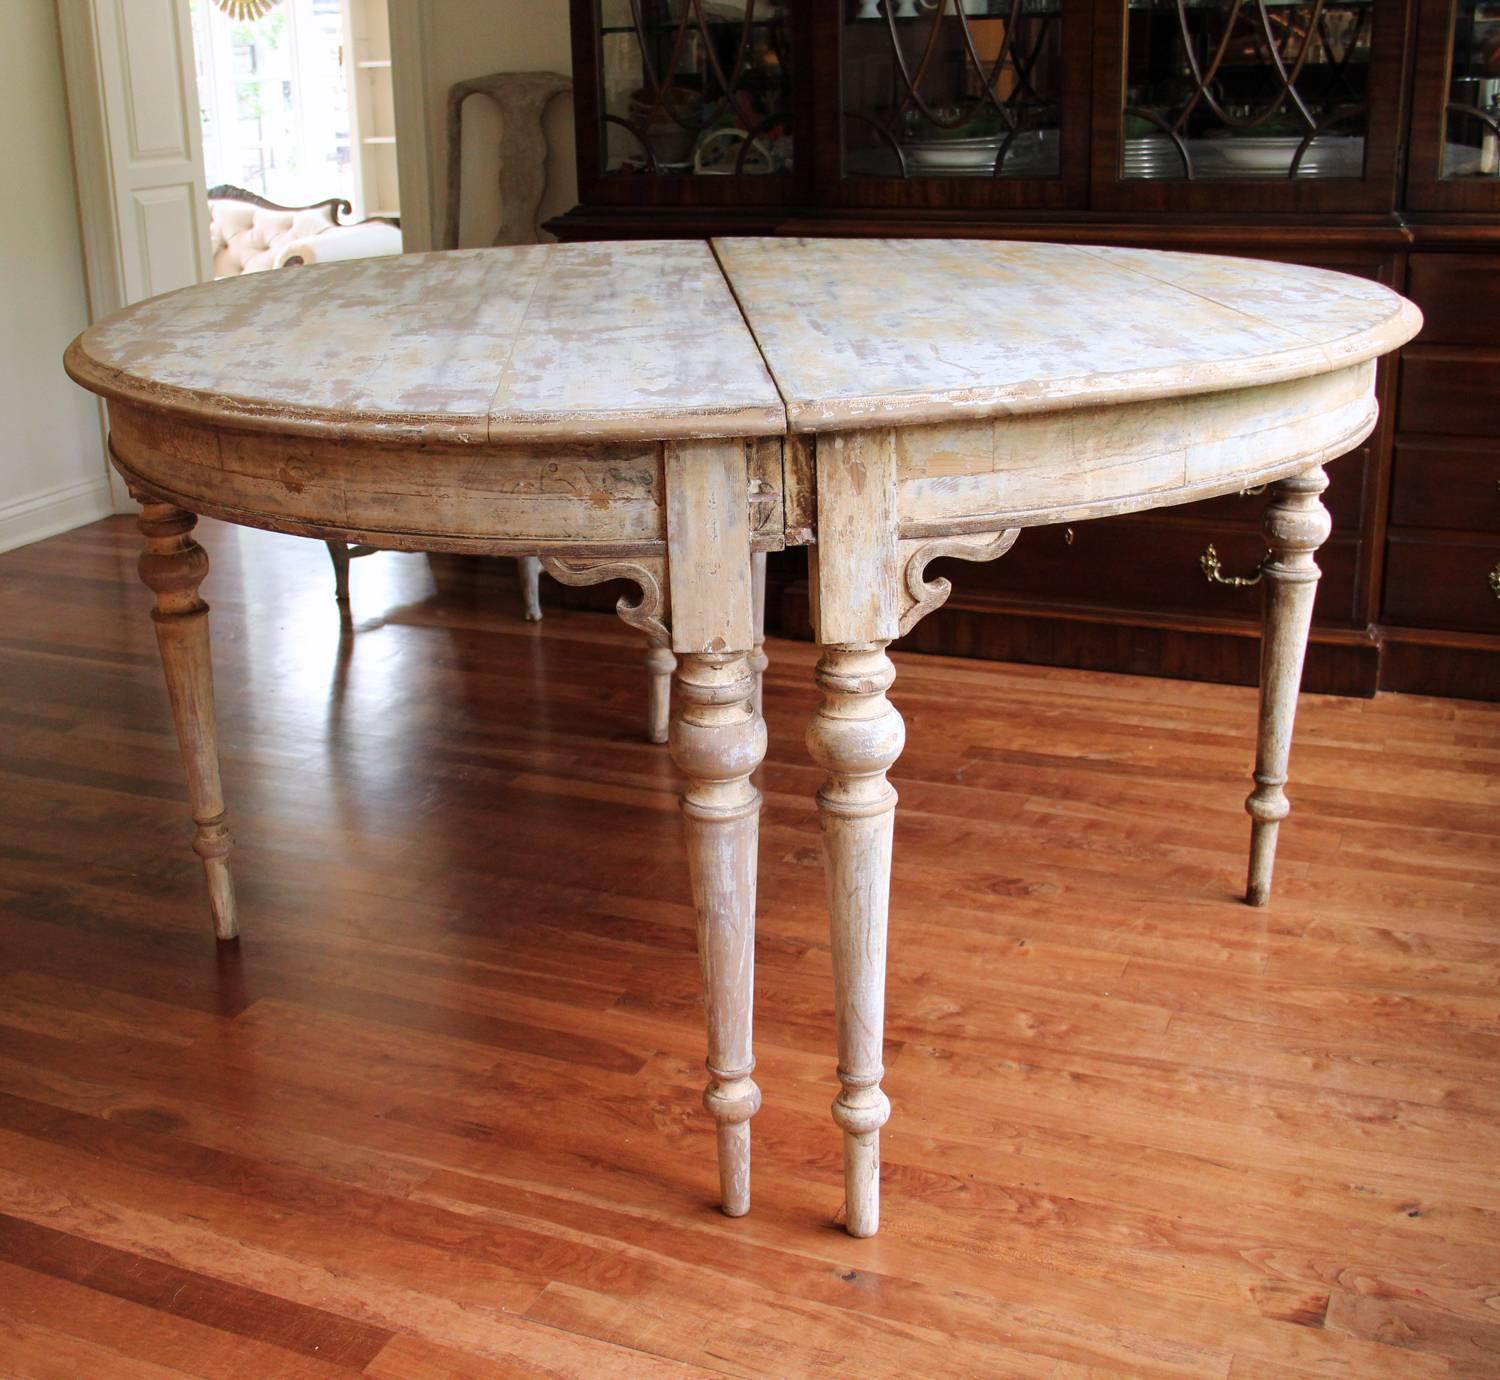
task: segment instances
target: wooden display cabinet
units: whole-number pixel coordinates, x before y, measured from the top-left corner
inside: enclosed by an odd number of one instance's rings
[[[1499,0],[814,0],[572,0],[581,204],[549,227],[562,238],[784,234],[1030,238],[1262,256],[1371,276],[1411,295],[1429,316],[1425,332],[1381,369],[1382,420],[1366,446],[1330,467],[1334,538],[1324,547],[1308,687],[1369,695],[1379,688],[1500,698],[1500,83]],[[956,570],[951,602],[921,625],[911,645],[951,653],[1250,683],[1258,671],[1259,589],[1209,577],[1252,577],[1262,552],[1255,494],[1126,519],[1031,532],[1001,562]],[[807,633],[805,585],[792,551],[772,567],[772,621],[783,633]]]

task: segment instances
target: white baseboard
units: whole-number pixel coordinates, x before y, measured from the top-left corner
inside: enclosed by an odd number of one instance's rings
[[[114,504],[107,478],[102,473],[96,478],[78,481],[0,505],[0,552],[8,551],[72,529],[110,515],[114,512]]]

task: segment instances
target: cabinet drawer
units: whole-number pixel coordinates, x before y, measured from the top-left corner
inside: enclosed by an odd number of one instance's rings
[[[1330,463],[1327,468],[1330,483],[1323,495],[1323,501],[1331,515],[1335,534],[1354,535],[1359,529],[1364,508],[1363,500],[1366,471],[1371,459],[1371,447],[1366,445]],[[1270,497],[1268,490],[1257,493],[1250,492],[1225,495],[1176,508],[1159,509],[1152,514],[1153,519],[1222,521],[1259,529]]]
[[[1390,522],[1394,526],[1500,532],[1500,444],[1469,446],[1400,442],[1396,445]]]
[[[1394,534],[1388,539],[1385,578],[1384,621],[1402,625],[1500,633],[1500,601],[1490,580],[1500,581],[1500,537],[1490,540],[1405,534]]]
[[[1500,255],[1414,253],[1410,257],[1407,295],[1421,308],[1426,322],[1418,339],[1425,345],[1466,344],[1500,347]]]
[[[1402,431],[1442,434],[1500,436],[1500,353],[1467,349],[1438,349],[1410,346],[1402,353],[1397,421]]]
[[[1211,583],[1204,576],[1199,557],[1212,542],[1226,575],[1252,575],[1267,550],[1258,531],[1211,523],[1171,523],[1139,518],[1121,518],[1025,530],[1012,551],[995,562],[979,565],[957,561],[934,562],[932,570],[948,575],[958,593],[981,590],[1009,598],[1037,598],[1072,605],[1169,613],[1187,613],[1251,619],[1260,617],[1260,587],[1236,587]],[[1317,616],[1326,621],[1349,623],[1354,616],[1357,540],[1333,538],[1319,551],[1318,560],[1323,572],[1315,604]]]

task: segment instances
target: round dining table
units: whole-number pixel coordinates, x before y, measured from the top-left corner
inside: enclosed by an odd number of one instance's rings
[[[1253,779],[1248,901],[1268,901],[1299,685],[1319,572],[1314,553],[1330,533],[1324,465],[1359,445],[1376,422],[1375,364],[1420,328],[1417,308],[1373,281],[1287,264],[1122,248],[994,241],[752,238],[527,246],[394,257],[238,277],[145,300],[91,327],[66,352],[69,375],[107,401],[111,460],[141,504],[142,556],[217,937],[238,936],[215,726],[199,515],[318,539],[402,550],[536,556],[563,583],[632,582],[619,614],[676,658],[669,748],[679,773],[708,1027],[706,1108],[716,1122],[723,1211],[740,1216],[750,1205],[750,1121],[761,1104],[751,1043],[759,797],[753,778],[768,741],[754,692],[752,561],[758,553],[805,544],[821,700],[806,730],[807,749],[826,777],[818,793],[830,919],[847,1230],[868,1237],[879,1228],[879,1134],[891,1111],[881,1085],[886,945],[896,792],[887,778],[905,739],[887,647],[948,598],[950,581],[927,572],[936,558],[999,559],[1027,527],[1137,512],[1267,485],[1260,707]]]

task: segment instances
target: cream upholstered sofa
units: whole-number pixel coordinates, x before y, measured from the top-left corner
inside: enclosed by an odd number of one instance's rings
[[[397,254],[403,249],[400,227],[388,219],[371,219],[353,225],[340,222],[339,215],[351,213],[350,202],[335,197],[306,207],[283,207],[238,187],[222,185],[208,192],[213,269],[215,279],[288,266]]]

